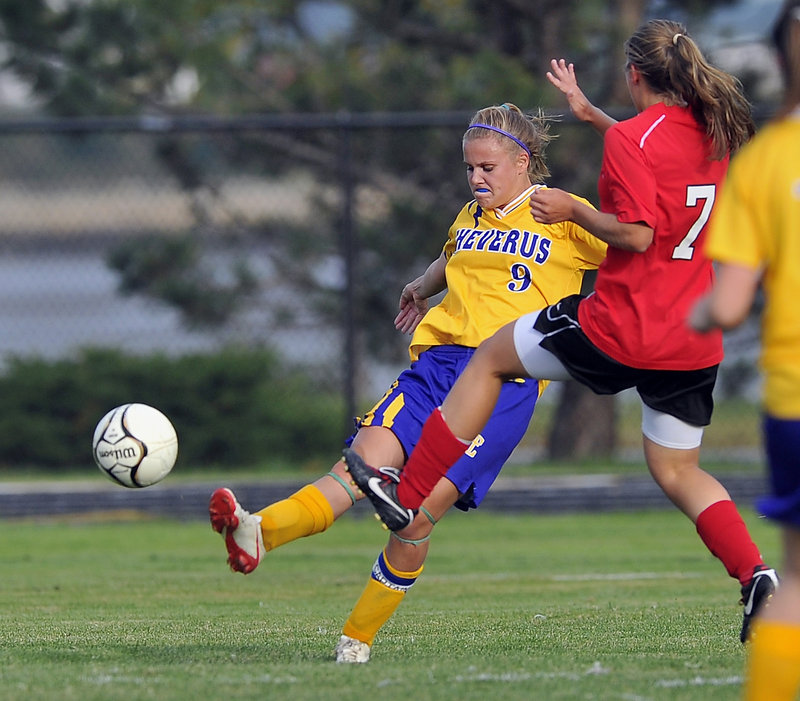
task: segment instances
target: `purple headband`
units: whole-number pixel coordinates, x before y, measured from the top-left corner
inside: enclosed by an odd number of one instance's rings
[[[474,128],[482,128],[490,130],[503,135],[509,138],[515,142],[530,156],[532,156],[531,152],[527,145],[519,139],[510,133],[498,127],[480,123],[476,123],[469,126],[467,130]]]

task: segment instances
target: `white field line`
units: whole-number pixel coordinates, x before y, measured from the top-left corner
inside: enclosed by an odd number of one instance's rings
[[[427,581],[457,581],[482,580],[503,581],[513,579],[532,579],[559,582],[625,581],[654,580],[668,579],[672,580],[695,579],[704,578],[705,574],[697,572],[635,572],[601,573],[561,574],[545,575],[532,571],[527,573],[515,572],[473,573],[456,575],[446,574],[434,574],[423,577]]]
[[[553,575],[544,578],[551,581],[568,582],[599,581],[628,581],[645,580],[668,579],[696,579],[705,576],[696,572],[676,572],[668,573],[646,572],[622,572],[620,573],[590,573],[570,575]]]
[[[476,670],[472,673],[453,677],[452,681],[456,683],[465,683],[484,682],[513,684],[537,680],[563,679],[575,682],[590,676],[611,674],[612,670],[596,661],[593,665],[583,672],[480,672]],[[690,678],[682,679],[678,678],[657,680],[653,685],[658,688],[717,687],[735,686],[739,687],[743,682],[743,677],[738,675],[723,677],[704,677],[697,675]],[[649,698],[631,694],[627,694],[620,697],[629,701],[645,701]]]
[[[655,686],[663,688],[697,687],[708,686],[716,686],[714,687],[741,685],[744,677],[737,675],[719,678],[697,676],[687,679],[659,680],[655,682]]]

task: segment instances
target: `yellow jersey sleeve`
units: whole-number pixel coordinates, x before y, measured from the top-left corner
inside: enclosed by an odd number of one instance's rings
[[[729,172],[712,218],[705,249],[706,255],[715,260],[764,270],[763,287],[767,303],[762,320],[761,364],[765,374],[764,401],[767,411],[780,418],[800,418],[800,266],[800,116],[796,115],[766,127],[733,158]]]

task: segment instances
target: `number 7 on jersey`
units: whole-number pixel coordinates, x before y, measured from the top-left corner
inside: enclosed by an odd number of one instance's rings
[[[690,228],[686,235],[673,250],[672,258],[678,260],[692,260],[694,253],[694,244],[710,217],[715,198],[716,185],[693,185],[687,187],[686,207],[696,207],[700,201],[704,201],[699,215]]]

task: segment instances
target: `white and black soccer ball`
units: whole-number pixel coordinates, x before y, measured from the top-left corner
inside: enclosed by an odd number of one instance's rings
[[[146,404],[130,403],[113,408],[97,423],[93,438],[93,457],[100,470],[115,482],[129,488],[140,488],[152,485],[163,479],[172,469],[176,461],[178,449],[177,434],[170,420],[160,411]]]

